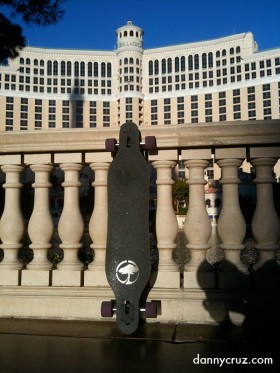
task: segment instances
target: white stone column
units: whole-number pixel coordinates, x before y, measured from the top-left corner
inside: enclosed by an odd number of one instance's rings
[[[220,247],[224,249],[225,259],[235,265],[240,270],[245,271],[248,269],[242,263],[240,259],[240,253],[244,246],[242,243],[245,237],[246,231],[246,223],[240,208],[238,187],[240,180],[238,177],[238,170],[244,160],[241,159],[228,158],[226,159],[221,159],[217,161],[218,166],[222,169],[222,179],[219,181],[222,186],[222,207],[218,222],[218,232],[222,242]]]
[[[157,170],[157,178],[156,182],[157,186],[157,200],[156,223],[157,245],[159,253],[159,260],[157,280],[154,287],[171,288],[180,288],[180,280],[178,267],[173,260],[173,250],[177,247],[175,242],[178,231],[178,225],[172,202],[172,186],[174,182],[172,178],[172,171],[176,164],[176,162],[168,160],[161,160],[152,162],[152,166]]]
[[[251,160],[251,164],[256,168],[256,177],[254,181],[256,184],[256,207],[252,222],[252,231],[254,239],[256,242],[255,246],[259,251],[259,260],[256,265],[256,267],[261,267],[266,261],[275,259],[276,250],[279,248],[280,232],[280,223],[279,218],[274,206],[273,195],[273,183],[276,179],[272,177],[273,171],[273,167],[276,163],[277,159],[273,158],[258,158]]]
[[[189,186],[189,204],[184,226],[184,231],[187,241],[186,247],[190,250],[191,258],[189,262],[185,265],[184,278],[184,288],[196,288],[205,287],[210,288],[214,287],[214,276],[212,272],[209,272],[211,266],[206,260],[206,251],[210,248],[209,240],[211,233],[211,223],[207,213],[205,202],[205,187],[206,181],[204,177],[204,170],[209,164],[211,157],[211,149],[198,150],[182,150],[182,158],[189,172],[189,178],[187,182]]]
[[[92,184],[95,190],[94,199],[94,209],[89,224],[89,230],[90,236],[93,242],[91,246],[95,254],[94,261],[89,265],[89,269],[85,273],[85,285],[94,286],[108,286],[105,271],[105,262],[107,238],[108,208],[108,200],[107,187],[108,171],[110,164],[108,163],[96,163],[98,162],[89,164],[95,175],[95,179]]]
[[[20,207],[20,190],[22,187],[20,180],[20,176],[23,168],[20,164],[21,162],[20,158],[14,160],[15,156],[2,156],[0,162],[3,164],[1,168],[6,175],[6,181],[3,187],[5,190],[5,201],[4,210],[1,218],[0,227],[0,235],[2,242],[1,247],[4,252],[4,258],[0,265],[0,285],[18,285],[18,270],[22,267],[17,257],[18,251],[22,246],[21,240],[24,233],[24,221]],[[14,162],[17,164],[10,164]]]
[[[49,197],[49,189],[52,185],[49,181],[49,176],[52,169],[52,166],[48,164],[32,164],[30,167],[35,174],[35,181],[32,185],[34,189],[34,207],[28,226],[28,231],[31,242],[30,247],[33,251],[34,257],[27,270],[22,273],[22,285],[49,286],[49,272],[51,265],[47,258],[47,252],[51,245],[51,240],[53,232],[53,220],[50,212]],[[47,154],[43,156],[50,162],[50,155]],[[42,156],[36,155],[37,160],[41,160]],[[30,155],[34,159],[30,159],[34,161],[35,155]]]
[[[79,202],[79,189],[81,185],[79,178],[82,165],[75,162],[80,159],[81,161],[80,154],[64,154],[55,156],[55,162],[62,159],[64,161],[71,160],[72,162],[59,163],[61,170],[64,171],[64,181],[62,185],[64,188],[64,203],[62,212],[58,226],[58,233],[62,242],[60,245],[64,252],[64,257],[62,261],[58,266],[58,270],[53,270],[52,286],[80,286],[81,280],[81,274],[82,264],[78,258],[78,250],[82,247],[81,240],[83,234],[84,226],[83,219],[80,211]]]
[[[210,162],[207,160],[191,160],[184,162],[186,166],[189,170],[189,180],[186,181],[189,185],[189,205],[184,227],[184,231],[188,242],[186,246],[191,250],[191,259],[187,266],[187,271],[196,271],[201,263],[206,259],[206,251],[210,246],[208,242],[211,235],[211,223],[206,210],[205,201],[205,191],[204,186],[207,182],[204,178],[204,170]]]

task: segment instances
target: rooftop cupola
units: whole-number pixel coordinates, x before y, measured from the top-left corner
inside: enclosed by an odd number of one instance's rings
[[[141,28],[136,26],[130,21],[128,21],[126,25],[121,27],[116,30],[117,38],[117,48],[120,49],[131,49],[135,48],[138,49],[142,49],[143,43],[143,38],[142,38],[144,33],[142,29]]]

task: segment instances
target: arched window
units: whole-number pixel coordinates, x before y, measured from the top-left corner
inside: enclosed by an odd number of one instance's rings
[[[205,69],[207,68],[207,57],[206,53],[203,53],[202,56],[202,68]]]
[[[79,62],[76,61],[74,64],[74,76],[78,77],[79,75]]]
[[[112,67],[111,63],[107,63],[107,77],[111,77],[111,65]]]
[[[52,61],[47,61],[47,75],[52,75]]]
[[[127,35],[127,31],[124,31],[124,37],[128,36]]]
[[[122,33],[120,31],[119,37],[122,38]]]
[[[55,61],[53,63],[53,75],[57,76],[58,74],[58,63],[59,62]]]
[[[209,209],[211,206],[211,200],[210,199],[206,199],[205,204]]]
[[[133,37],[134,33],[131,29],[130,34],[131,37],[132,35]]]
[[[88,62],[88,76],[91,77],[92,77],[92,62]]]
[[[209,68],[213,68],[213,54],[211,51],[208,55],[208,66]]]
[[[61,72],[61,76],[65,76],[65,61],[62,61],[60,66]]]
[[[94,77],[98,77],[98,64],[96,61],[94,64]]]
[[[70,61],[68,61],[67,64],[67,76],[71,76],[72,74],[72,65]]]
[[[240,53],[241,49],[240,46],[237,46],[236,49],[236,53]]]
[[[21,57],[20,60],[20,64],[24,64],[24,58]]]
[[[167,63],[167,71],[168,73],[172,73],[172,59],[170,58],[168,58]]]
[[[136,65],[139,65],[139,59],[137,57],[136,61]]]
[[[199,56],[197,53],[194,57],[194,64],[195,70],[198,70],[199,68]]]
[[[216,54],[216,58],[220,58],[220,51],[217,51]]]
[[[106,65],[103,61],[101,64],[101,77],[106,77]]]
[[[153,61],[149,61],[149,74],[150,76],[153,75]]]
[[[128,58],[124,58],[124,64],[128,64]]]
[[[193,69],[193,57],[194,56],[190,55],[188,57],[188,68],[191,72]]]
[[[162,74],[166,74],[166,59],[162,59],[161,63],[162,67]]]
[[[138,39],[138,31],[136,31],[136,36]]]
[[[34,65],[37,66],[38,66],[38,60],[36,59],[34,59]]]
[[[129,63],[131,64],[135,63],[134,62],[133,58],[131,57],[130,56]]]
[[[175,60],[175,72],[179,72],[180,70],[179,61],[179,57],[176,57]]]
[[[226,50],[224,48],[222,51],[222,56],[226,56]]]
[[[30,65],[30,58],[27,58],[26,60],[26,64],[29,65]]]
[[[234,54],[234,48],[230,48],[230,53],[231,55]]]
[[[156,60],[154,62],[154,74],[157,75],[159,74],[159,62],[160,61]]]
[[[183,55],[181,58],[181,71],[184,72],[185,70],[185,58]]]
[[[83,62],[81,62],[80,67],[80,74],[81,76],[85,76],[85,63]]]

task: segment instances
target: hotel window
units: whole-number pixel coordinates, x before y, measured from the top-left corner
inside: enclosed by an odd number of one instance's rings
[[[193,56],[189,55],[188,58],[188,67],[189,71],[192,71],[193,69]]]
[[[198,70],[199,68],[199,56],[197,53],[194,57],[194,66],[195,70]]]
[[[74,127],[79,128],[83,128],[83,101],[76,101],[76,112],[75,114],[76,126]]]
[[[27,118],[28,120],[28,99],[26,98],[21,98],[21,104],[20,111],[21,109],[20,116],[20,130],[27,130],[28,123]]]
[[[164,58],[161,62],[162,70],[162,74],[166,74],[166,61]]]
[[[171,100],[170,98],[166,98],[165,100],[164,98],[164,124],[167,125],[171,124],[171,107],[170,102],[171,104]]]
[[[197,95],[193,95],[192,97],[191,95],[191,109],[195,109],[198,108],[198,97]],[[191,110],[191,123],[198,123],[198,110]]]
[[[68,61],[67,64],[67,76],[71,76],[72,74],[72,66],[71,62]]]
[[[68,128],[70,127],[69,114],[70,114],[69,101],[65,100],[63,100],[62,103],[62,114],[63,112],[62,119],[62,127],[64,128]]]
[[[172,73],[172,59],[170,58],[168,58],[167,63],[167,71],[168,73]]]
[[[153,74],[153,61],[149,61],[149,76],[152,76]]]
[[[89,124],[91,128],[93,128],[97,126],[96,108],[96,101],[90,101],[89,114]]]
[[[157,111],[158,107],[157,100],[151,100],[151,125],[157,125],[158,123],[158,116]]]
[[[106,101],[104,101],[103,104],[103,127],[110,127],[110,102]]]
[[[50,76],[52,75],[52,62],[51,61],[47,61],[47,75]]]
[[[212,109],[209,108],[212,108],[212,94],[206,94],[205,97],[205,121],[207,122],[211,122],[213,121],[212,116]]]
[[[13,131],[13,116],[14,102],[14,98],[12,97],[6,97],[6,123],[5,130],[8,131]]]
[[[241,119],[241,113],[240,96],[240,89],[236,89],[234,90],[233,91],[233,114],[234,120],[238,120]]]
[[[76,61],[74,64],[74,75],[75,77],[79,77],[79,62]]]
[[[65,76],[66,69],[66,65],[64,61],[62,61],[60,65],[61,71],[61,76]]]
[[[132,120],[132,110],[133,112],[132,98],[130,97],[128,98],[126,98],[126,120],[127,122]]]
[[[87,64],[88,68],[88,77],[92,77],[92,62],[88,62],[88,66]]]
[[[98,77],[98,70],[99,72],[98,63],[97,62],[94,62],[94,77]]]
[[[270,98],[271,98],[270,88],[270,84],[264,84],[263,87],[263,111],[264,119],[271,119],[271,102]]]
[[[48,119],[48,127],[51,128],[55,128],[56,126],[56,101],[54,100],[49,100],[49,107],[48,114],[49,112]]]

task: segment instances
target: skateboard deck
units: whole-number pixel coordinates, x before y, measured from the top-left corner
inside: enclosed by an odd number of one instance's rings
[[[150,274],[149,220],[149,189],[150,171],[149,166],[140,149],[140,133],[135,123],[129,122],[121,126],[118,150],[112,162],[108,172],[108,225],[106,259],[105,269],[107,278],[116,298],[115,305],[117,325],[124,334],[131,334],[138,328],[140,321],[141,296],[148,282]]]

